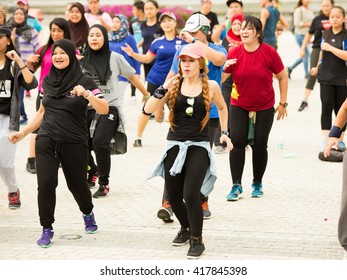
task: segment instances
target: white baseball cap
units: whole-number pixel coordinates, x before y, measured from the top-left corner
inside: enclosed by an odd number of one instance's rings
[[[204,26],[210,28],[210,23],[208,19],[204,15],[197,13],[198,14],[193,14],[192,16],[188,18],[182,31],[191,32],[196,32],[202,28]]]

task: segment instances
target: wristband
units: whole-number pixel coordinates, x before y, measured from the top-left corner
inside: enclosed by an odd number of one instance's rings
[[[200,39],[197,38],[195,36],[191,42],[192,43],[194,43]]]
[[[27,65],[24,65],[24,66],[19,69],[22,70],[25,68],[27,68]]]
[[[229,136],[229,134],[228,130],[225,130],[221,131],[222,136],[223,134],[227,136]]]
[[[143,95],[142,102],[145,102],[152,96],[149,94],[145,95]]]
[[[329,133],[329,137],[340,138],[342,133],[341,129],[339,127],[335,126],[333,126],[330,131]]]
[[[157,98],[158,99],[162,99],[168,91],[167,89],[163,88],[162,84],[161,86],[158,87],[154,92],[153,97]]]
[[[91,91],[87,90],[85,91],[89,94],[86,96],[83,95],[84,98],[88,100],[92,97],[90,96],[93,96],[93,93]]]

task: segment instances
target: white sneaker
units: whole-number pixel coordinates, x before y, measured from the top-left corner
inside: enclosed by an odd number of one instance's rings
[[[227,152],[227,149],[224,147],[220,145],[218,146],[216,146],[215,150],[214,148],[214,153],[217,154],[221,154]]]
[[[346,251],[345,249],[344,254],[343,260],[347,260],[347,249]]]

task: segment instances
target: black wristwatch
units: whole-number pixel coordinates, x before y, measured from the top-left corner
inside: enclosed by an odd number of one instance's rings
[[[227,136],[229,136],[229,134],[228,130],[225,130],[221,131],[221,134],[223,134]]]
[[[289,103],[283,103],[279,102],[279,106],[280,105],[285,108],[287,108],[288,104]]]

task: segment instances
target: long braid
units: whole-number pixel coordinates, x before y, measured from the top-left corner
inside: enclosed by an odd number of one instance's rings
[[[169,93],[170,94],[167,103],[170,111],[169,114],[169,119],[170,127],[174,132],[174,127],[175,125],[173,121],[174,119],[174,109],[180,85],[180,82],[178,82]],[[180,66],[179,68],[179,73],[182,78],[182,71]]]
[[[207,74],[207,69],[206,62],[204,58],[200,58],[199,61],[201,69],[202,81],[202,92],[205,106],[206,114],[204,118],[201,122],[201,126],[202,126],[200,131],[202,131],[204,129],[208,122],[210,117],[210,105],[211,99],[210,95],[208,79]]]

